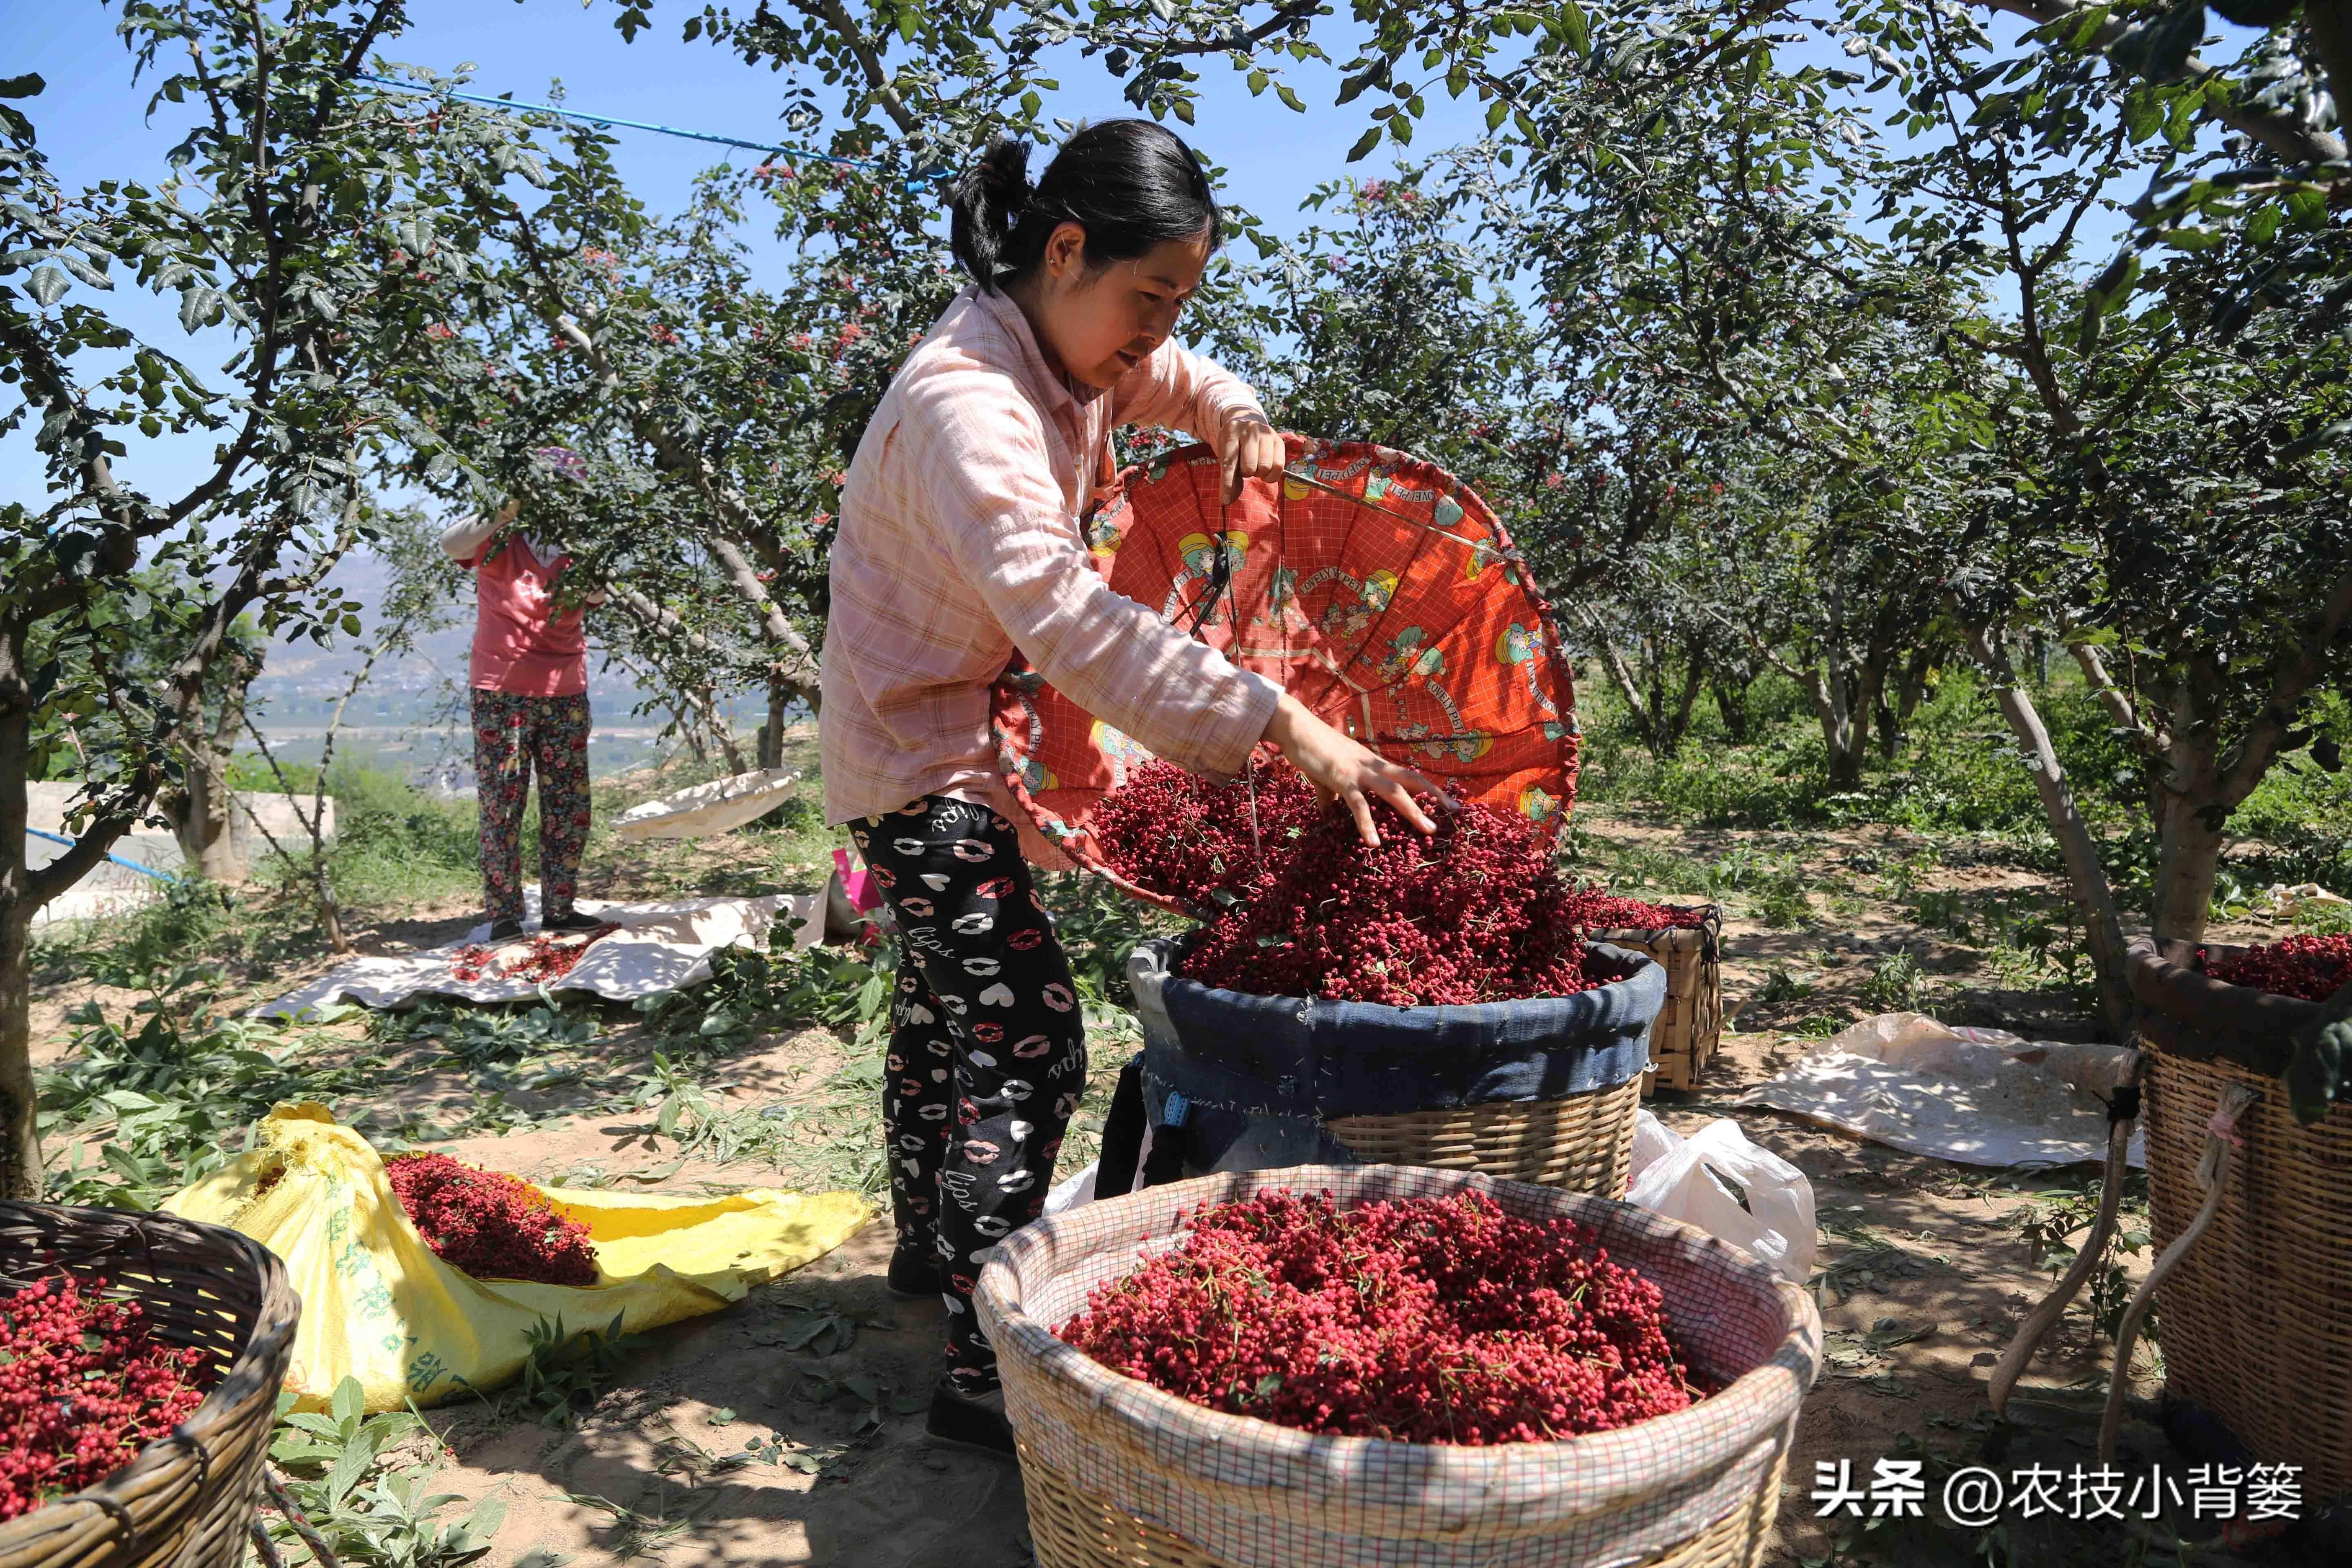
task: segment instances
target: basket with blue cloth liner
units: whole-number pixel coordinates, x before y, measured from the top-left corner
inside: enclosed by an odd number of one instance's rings
[[[1141,943],[1128,966],[1145,1047],[1123,1075],[1108,1117],[1095,1192],[1101,1197],[1128,1192],[1139,1164],[1143,1186],[1191,1176],[1301,1165],[1402,1164],[1463,1170],[1614,1198],[1624,1193],[1651,1031],[1666,995],[1665,970],[1644,954],[1599,942],[1587,947],[1587,971],[1604,983],[1572,995],[1464,1005],[1401,1007],[1316,998],[1260,996],[1210,986],[1178,974],[1186,937]]]

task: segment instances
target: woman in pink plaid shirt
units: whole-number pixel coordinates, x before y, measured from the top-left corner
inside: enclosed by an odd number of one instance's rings
[[[1236,774],[1261,740],[1275,744],[1376,842],[1367,800],[1380,795],[1424,832],[1434,827],[1412,797],[1436,786],[1346,738],[1264,677],[1244,670],[1111,589],[1094,567],[1077,520],[1095,489],[1110,479],[1112,428],[1137,423],[1187,429],[1215,445],[1229,500],[1248,478],[1278,478],[1286,448],[1248,387],[1173,341],[1173,325],[1221,238],[1221,213],[1196,156],[1163,126],[1128,119],[1082,128],[1033,185],[1026,142],[998,141],[954,189],[954,254],[973,279],[905,362],[863,436],[843,490],[822,675],[821,742],[828,821],[846,825],[895,914],[900,959],[886,1074],[886,1124],[898,1241],[888,1280],[902,1294],[940,1294],[950,1312],[946,1370],[928,1423],[933,1436],[1011,1454],[992,1353],[971,1309],[981,1254],[1041,1212],[1064,1131],[1087,1082],[1084,1024],[1070,971],[1032,883],[990,733],[990,688],[1017,648],[1060,691],[1164,758],[1217,777]]]

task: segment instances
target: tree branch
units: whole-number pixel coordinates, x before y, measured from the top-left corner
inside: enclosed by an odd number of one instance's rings
[[[2074,639],[2065,644],[2084,674],[2090,689],[2119,729],[2129,735],[2145,755],[2160,760],[2169,748],[2170,737],[2160,726],[2151,726],[2139,712],[2131,697],[2120,689],[2114,681],[2097,646]]]
[[[2292,111],[2255,110],[2243,105],[2244,92],[2232,89],[2225,102],[2216,105],[2210,97],[2199,112],[2243,133],[2290,163],[2322,163],[2347,157],[2347,145],[2344,136],[2319,129]],[[2082,15],[2083,8],[2069,0],[1971,0],[1984,9],[2013,15],[2041,26]],[[2089,47],[2105,55],[2129,29],[2126,23],[2109,18],[2092,29]],[[2218,68],[2191,54],[2183,64],[2183,77],[2191,81],[2227,80]],[[2325,8],[2315,0],[2313,10]]]
[[[2272,764],[2298,703],[2326,670],[2334,645],[2352,616],[2352,573],[2336,581],[2314,619],[2297,652],[2278,672],[2263,712],[2237,748],[2237,754],[2225,766],[2220,784],[2221,803],[2233,808],[2250,795]]]
[[[840,0],[793,0],[797,9],[829,25],[858,62],[873,96],[906,136],[919,139],[923,124],[895,88],[877,51],[873,47]]]
[[[1972,654],[1991,677],[1997,703],[2025,751],[2027,763],[2066,866],[2077,902],[2084,915],[2086,937],[2105,1013],[2120,1037],[2128,1031],[2133,1015],[2124,968],[2126,946],[2113,890],[2099,858],[2096,844],[2073,795],[2044,723],[2017,676],[2007,651],[1989,635],[1989,628],[1964,616],[1960,618]]]

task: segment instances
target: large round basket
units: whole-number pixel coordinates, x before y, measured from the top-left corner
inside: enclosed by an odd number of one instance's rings
[[[980,1280],[975,1306],[1000,1359],[1008,1412],[1020,1447],[1033,1542],[1042,1568],[1728,1568],[1761,1561],[1801,1403],[1819,1370],[1822,1331],[1811,1299],[1723,1242],[1622,1203],[1466,1173],[1397,1167],[1309,1167],[1203,1177],[1084,1205],[1020,1230],[1001,1244]],[[1696,1372],[1730,1382],[1722,1392],[1671,1416],[1570,1440],[1470,1447],[1318,1436],[1206,1409],[1112,1372],[1055,1336],[1099,1283],[1122,1277],[1178,1229],[1182,1213],[1276,1188],[1330,1192],[1342,1205],[1477,1190],[1518,1216],[1569,1218],[1596,1230],[1612,1259],[1638,1268],[1663,1289],[1677,1341]]]
[[[1339,1118],[1326,1123],[1330,1132],[1363,1162],[1465,1171],[1612,1198],[1622,1197],[1629,1187],[1632,1148],[1640,1105],[1641,1080],[1638,1077],[1618,1085],[1526,1102],[1507,1101],[1402,1113]]]
[[[2227,984],[2200,973],[2195,952],[2173,947],[2165,954],[2143,939],[2131,944],[2130,982],[2154,1058],[2145,1084],[2144,1121],[2156,1242],[2162,1248],[2188,1226],[2205,1199],[2195,1173],[2224,1089],[2242,1084],[2261,1096],[2236,1123],[2244,1147],[2231,1152],[2223,1199],[2209,1229],[2159,1287],[2158,1297],[2168,1388],[2215,1418],[2259,1459],[2303,1467],[2304,1495],[2321,1500],[2352,1489],[2352,1109],[2340,1104],[2313,1126],[2296,1121],[2279,1079],[2292,1035],[2321,1012],[2319,1005]],[[2233,950],[2210,947],[2216,959]]]
[[[1466,1171],[1613,1198],[1625,1193],[1650,1036],[1666,993],[1666,971],[1643,952],[1599,945],[1589,952],[1618,977],[1572,996],[1459,1006],[1400,1007],[1301,997],[1256,996],[1204,985],[1177,974],[1185,938],[1139,943],[1128,969],[1145,1042],[1141,1082],[1155,1137],[1164,1136],[1170,1091],[1186,1100],[1189,1173],[1353,1161]]]
[[[199,1350],[205,1369],[218,1380],[194,1416],[100,1483],[0,1524],[0,1568],[234,1568],[243,1557],[300,1305],[277,1257],[237,1232],[159,1215],[0,1201],[0,1282],[18,1286],[58,1272],[100,1279],[138,1300],[143,1326],[158,1343]]]

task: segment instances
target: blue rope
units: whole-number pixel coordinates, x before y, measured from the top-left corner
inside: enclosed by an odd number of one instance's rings
[[[768,144],[606,115],[584,114],[555,106],[476,95],[444,88],[424,86],[355,71],[351,79],[413,93],[435,95],[504,110],[552,114],[602,130],[620,126],[768,153],[779,153],[877,173],[885,172],[885,166],[877,162],[835,155],[792,144]],[[904,188],[913,191],[953,178],[950,171],[935,171],[904,182]]]
[[[171,875],[109,852],[105,857],[110,862],[166,883],[173,883],[179,879]],[[69,847],[74,847],[78,841],[72,838],[27,826],[25,830],[28,835]]]

